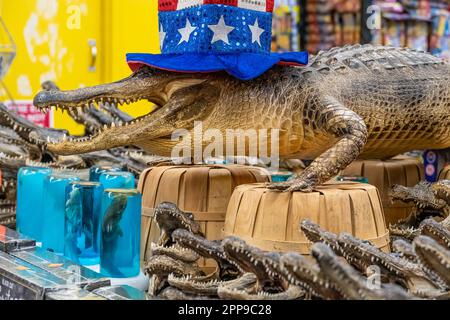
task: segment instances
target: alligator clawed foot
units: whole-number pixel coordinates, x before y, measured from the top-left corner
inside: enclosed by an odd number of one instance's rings
[[[298,192],[296,191],[308,193],[313,191],[313,185],[311,182],[301,179],[296,179],[294,180],[285,182],[277,183],[271,183],[267,185],[267,188],[287,192]]]

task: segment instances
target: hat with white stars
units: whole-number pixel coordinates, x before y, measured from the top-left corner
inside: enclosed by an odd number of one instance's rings
[[[127,61],[132,70],[136,70],[143,65],[147,65],[157,68],[177,72],[189,73],[225,71],[237,78],[244,80],[249,80],[259,76],[276,64],[291,65],[307,65],[309,55],[305,52],[271,53],[272,15],[275,0],[159,0],[159,35],[162,54],[141,54],[133,53],[127,54]]]

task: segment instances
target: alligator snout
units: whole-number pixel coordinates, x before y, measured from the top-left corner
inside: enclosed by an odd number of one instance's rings
[[[51,96],[51,91],[42,91],[35,96],[33,102],[35,107],[36,106],[38,108],[45,108],[50,106],[50,102],[52,101]]]
[[[74,91],[62,91],[56,90],[42,91],[35,96],[34,100],[34,104],[37,108],[42,109],[46,109],[52,107],[59,107],[66,108],[82,106],[87,106],[87,103],[92,100],[95,100],[96,95],[91,93],[88,88],[84,88]]]

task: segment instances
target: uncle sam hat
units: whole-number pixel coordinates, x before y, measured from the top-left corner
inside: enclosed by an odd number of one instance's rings
[[[271,53],[273,0],[158,0],[159,10],[159,31],[161,54],[151,54],[131,53],[127,54],[127,62],[133,71],[144,65],[175,72],[188,73],[203,73],[224,71],[241,80],[249,80],[259,76],[277,64],[288,65],[306,65],[308,61],[308,54],[304,52]]]

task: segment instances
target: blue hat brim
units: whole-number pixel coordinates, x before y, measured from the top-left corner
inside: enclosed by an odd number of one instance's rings
[[[185,53],[183,54],[147,54],[131,53],[127,54],[127,62],[132,70],[135,71],[143,65],[147,65],[156,68],[175,72],[186,73],[204,73],[224,71],[237,78],[243,80],[250,80],[259,76],[277,64],[301,66],[308,64],[308,52],[302,52],[274,53],[268,54],[246,53],[224,54]]]

